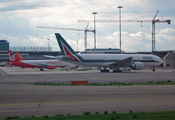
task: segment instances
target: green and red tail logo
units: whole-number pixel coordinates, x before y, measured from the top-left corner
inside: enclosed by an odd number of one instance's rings
[[[70,60],[77,62],[81,62],[83,59],[83,58],[75,53],[75,52],[70,46],[59,33],[55,33],[55,35],[57,39],[59,46],[63,55],[68,56],[69,56],[73,59]]]

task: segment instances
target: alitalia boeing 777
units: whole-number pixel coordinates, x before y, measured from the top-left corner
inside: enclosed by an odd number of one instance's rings
[[[86,66],[98,67],[102,67],[105,69],[100,71],[103,72],[108,72],[110,71],[105,68],[109,68],[113,70],[113,72],[120,72],[122,67],[129,67],[134,70],[141,70],[145,67],[143,66],[157,66],[163,63],[163,60],[159,57],[154,55],[144,54],[76,54],[75,52],[70,46],[59,33],[55,33],[59,46],[63,55],[57,59],[59,59],[63,61],[79,65]]]

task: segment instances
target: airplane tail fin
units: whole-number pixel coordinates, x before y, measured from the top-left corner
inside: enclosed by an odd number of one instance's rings
[[[8,51],[8,54],[11,62],[19,61],[19,59],[17,59],[17,57],[10,51]]]
[[[70,47],[70,46],[59,33],[55,33],[55,35],[57,39],[59,46],[63,55],[76,55],[75,51]]]
[[[83,61],[83,58],[80,56],[76,54],[76,53],[65,40],[59,33],[55,33],[55,35],[57,39],[58,43],[62,53],[64,56],[67,56],[71,57],[71,61],[79,62]]]
[[[16,52],[16,56],[18,60],[25,60],[19,52]]]

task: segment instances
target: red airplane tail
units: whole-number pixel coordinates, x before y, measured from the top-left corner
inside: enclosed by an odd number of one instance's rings
[[[10,51],[8,51],[8,54],[11,62],[19,61],[19,59]]]
[[[18,60],[25,60],[19,52],[16,52],[16,56]]]

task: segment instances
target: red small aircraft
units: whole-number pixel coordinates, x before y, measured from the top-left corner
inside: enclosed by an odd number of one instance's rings
[[[10,62],[6,63],[13,66],[16,66],[24,68],[40,68],[41,72],[42,70],[43,72],[44,68],[51,69],[55,69],[55,67],[65,67],[73,65],[73,64],[65,62],[58,60],[26,60],[18,53],[20,52],[16,52],[17,57],[10,51],[8,51],[9,59],[10,57]]]

